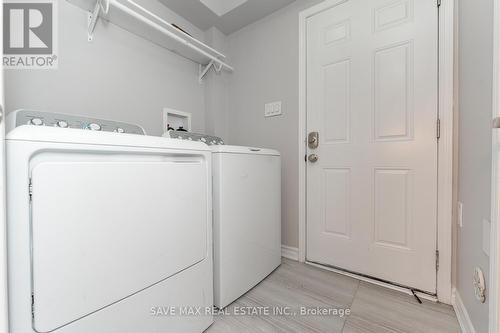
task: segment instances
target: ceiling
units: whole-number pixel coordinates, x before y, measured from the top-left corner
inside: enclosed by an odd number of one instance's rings
[[[228,35],[254,22],[295,1],[296,0],[199,0],[158,0],[170,9],[183,17],[199,28],[204,31],[212,27],[216,27],[225,34]]]

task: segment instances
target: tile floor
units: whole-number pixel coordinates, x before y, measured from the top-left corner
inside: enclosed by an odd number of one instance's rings
[[[295,332],[300,333],[319,332],[368,333],[437,333],[460,332],[460,327],[452,307],[427,301],[420,304],[411,296],[356,280],[348,277],[307,265],[284,259],[282,266],[257,286],[231,305],[225,310],[231,315],[219,315],[212,326],[205,332],[210,333],[265,332]],[[330,309],[340,311],[347,309],[351,311],[350,316],[340,316],[332,312],[326,315],[300,315],[301,307],[308,309]],[[235,311],[244,312],[248,307],[257,307],[255,311],[269,311],[269,315],[234,315]],[[288,314],[273,314],[274,309],[286,309]]]

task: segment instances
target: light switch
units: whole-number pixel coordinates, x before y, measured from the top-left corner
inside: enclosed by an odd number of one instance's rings
[[[271,103],[269,103],[265,105],[265,115],[266,117],[270,117],[273,111],[273,107]]]
[[[282,115],[282,102],[280,101],[278,102],[274,102],[265,104],[265,117],[272,117]]]

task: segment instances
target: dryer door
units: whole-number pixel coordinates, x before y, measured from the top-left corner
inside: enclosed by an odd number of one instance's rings
[[[209,181],[207,163],[202,156],[174,155],[157,156],[137,155],[123,155],[109,156],[73,154],[59,155],[47,153],[38,156],[32,166],[32,256],[34,327],[37,332],[48,332],[113,304],[144,290],[205,259],[210,252],[207,238]]]

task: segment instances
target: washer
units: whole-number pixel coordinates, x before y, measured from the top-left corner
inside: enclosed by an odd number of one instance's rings
[[[281,160],[279,151],[266,149],[236,146],[226,146],[221,138],[191,133],[170,131],[168,135],[173,138],[184,140],[201,141],[210,145],[213,155],[214,261],[214,305],[220,308],[224,308],[240,297],[260,282],[277,268],[281,263]]]
[[[213,321],[210,311],[213,303],[212,259],[211,174],[211,152],[205,144],[145,136],[141,127],[129,124],[67,115],[24,110],[9,114],[10,131],[6,137],[7,159],[9,317],[11,333],[46,332],[76,333],[147,332],[203,332]],[[181,307],[202,310],[202,316],[180,316]]]
[[[214,303],[218,308],[224,308],[240,297],[260,282],[278,267],[281,263],[281,171],[280,154],[274,150],[232,146],[212,146],[213,155],[214,219]]]

